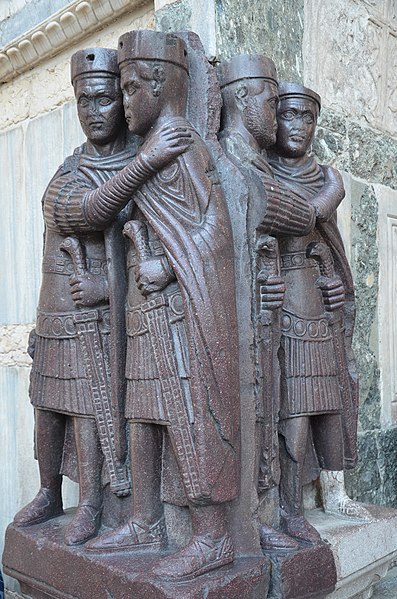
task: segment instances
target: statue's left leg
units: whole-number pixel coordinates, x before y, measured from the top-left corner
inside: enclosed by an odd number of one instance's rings
[[[161,560],[159,564],[154,570],[157,576],[170,580],[187,580],[233,562],[234,556],[234,550],[232,541],[227,529],[224,504],[199,507],[190,505],[193,535],[188,545],[171,555]]]
[[[93,418],[75,417],[74,422],[75,440],[76,444],[79,476],[79,503],[74,518],[65,528],[64,534],[65,542],[69,545],[75,545],[84,543],[97,534],[99,528],[102,509],[102,482],[101,478],[103,458],[98,435],[96,422]]]
[[[324,511],[335,515],[367,521],[371,519],[369,512],[362,506],[350,499],[346,493],[344,481],[343,462],[343,441],[341,420],[341,416],[337,414],[317,416],[313,422],[313,435],[317,453],[322,470],[320,477]]]

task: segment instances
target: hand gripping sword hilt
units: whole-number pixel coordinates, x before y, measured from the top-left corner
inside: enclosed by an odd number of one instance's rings
[[[78,238],[72,237],[67,237],[59,246],[61,250],[69,254],[72,260],[74,267],[76,275],[82,275],[86,273],[87,268],[82,246]]]

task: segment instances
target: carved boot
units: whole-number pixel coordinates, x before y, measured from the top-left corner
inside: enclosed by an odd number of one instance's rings
[[[259,529],[260,541],[261,547],[263,551],[275,550],[286,551],[290,551],[297,550],[301,547],[298,541],[284,533],[273,528],[262,524]]]
[[[158,521],[151,525],[136,522],[131,519],[124,525],[116,529],[104,534],[85,545],[85,549],[92,551],[118,551],[149,548],[150,549],[158,549],[165,541],[166,537],[166,533],[164,517],[161,517]]]
[[[79,545],[84,543],[96,535],[99,529],[102,510],[102,507],[98,508],[88,505],[83,504],[78,506],[76,513],[71,522],[64,528],[64,540],[67,545]]]
[[[297,540],[316,545],[322,543],[321,537],[317,530],[309,523],[303,515],[296,515],[288,514],[282,510],[280,520],[282,528],[286,533]]]
[[[323,502],[323,507],[325,512],[334,515],[350,519],[354,519],[366,522],[371,522],[372,518],[368,510],[363,506],[349,498],[345,490],[344,477],[343,471],[334,471],[322,470],[320,476],[321,487]]]
[[[210,535],[194,536],[188,545],[175,553],[160,560],[159,565],[153,568],[153,573],[160,578],[168,580],[188,580],[210,571],[233,562],[234,558],[234,550],[230,535],[226,534],[219,539],[213,539]]]
[[[41,523],[53,518],[57,517],[63,514],[62,500],[60,490],[56,492],[46,488],[41,487],[35,498],[15,515],[14,520],[14,524],[18,526],[28,526]]]

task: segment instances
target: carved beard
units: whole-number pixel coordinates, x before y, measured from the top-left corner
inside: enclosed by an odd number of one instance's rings
[[[255,97],[249,97],[243,113],[244,115],[247,129],[258,143],[261,149],[270,147],[275,143],[276,137],[273,124],[267,123],[262,112],[259,108],[258,102]]]

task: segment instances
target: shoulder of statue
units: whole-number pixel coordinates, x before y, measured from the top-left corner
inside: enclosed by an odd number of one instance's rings
[[[59,170],[59,176],[64,175],[72,171],[76,171],[80,162],[80,159],[85,150],[85,144],[83,144],[75,149],[72,155],[67,157],[64,161]]]

